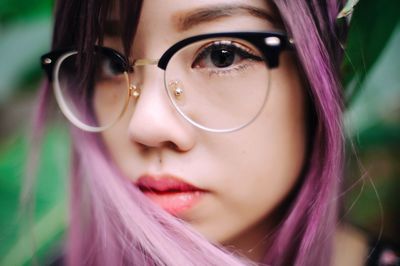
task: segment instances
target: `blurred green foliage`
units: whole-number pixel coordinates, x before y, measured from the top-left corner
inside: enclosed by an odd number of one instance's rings
[[[36,251],[48,252],[42,248],[55,244],[59,240],[61,235],[65,228],[66,223],[65,190],[65,184],[66,180],[65,175],[68,171],[68,150],[69,146],[65,128],[63,127],[53,127],[47,132],[42,145],[42,153],[37,155],[42,157],[39,167],[38,176],[38,184],[35,195],[35,199],[36,209],[35,208],[33,227],[29,228],[32,225],[26,220],[29,216],[19,213],[19,195],[22,189],[23,174],[25,167],[27,150],[29,146],[26,138],[21,135],[9,138],[7,143],[1,143],[0,162],[0,218],[0,235],[1,239],[0,244],[0,265],[23,265],[29,262],[32,256],[32,234],[35,234],[35,241]]]
[[[346,86],[346,95],[348,103],[355,99],[363,84],[364,80],[381,54],[397,26],[399,22],[400,1],[396,0],[373,1],[369,0],[363,0],[357,5],[351,21],[351,27],[349,33],[349,38],[346,47],[347,56],[345,60],[343,72],[344,74],[344,83]]]
[[[55,125],[50,126],[44,140],[35,201],[36,207],[33,226],[29,231],[24,230],[22,218],[19,214],[19,195],[22,186],[25,161],[28,147],[26,135],[31,107],[34,97],[40,78],[39,56],[50,48],[53,0],[0,0],[0,190],[0,265],[29,265],[33,253],[37,253],[40,262],[61,242],[66,223],[66,195],[65,190],[69,144],[66,129]],[[400,45],[400,0],[361,0],[357,6],[352,18],[343,71],[348,105],[346,112],[346,130],[348,142],[353,141],[358,151],[358,156],[348,156],[347,182],[352,188],[346,195],[347,209],[351,208],[350,213],[345,213],[343,218],[351,221],[377,234],[383,225],[384,233],[395,241],[400,239],[397,227],[400,223],[398,201],[400,167],[398,160],[400,156],[400,53],[398,49]],[[384,220],[382,220],[379,208],[379,203],[373,186],[377,187],[384,209]],[[367,174],[361,169],[358,161],[362,161]],[[35,235],[35,246],[32,247],[31,234]],[[348,154],[353,154],[350,148]]]
[[[44,16],[48,16],[51,14],[54,1],[52,0],[32,0],[28,1],[20,0],[0,0],[0,25],[4,25],[11,24],[19,20],[25,20]]]

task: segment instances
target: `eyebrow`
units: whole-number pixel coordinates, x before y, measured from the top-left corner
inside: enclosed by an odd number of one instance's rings
[[[264,9],[249,5],[237,4],[239,5],[215,5],[203,8],[199,8],[189,11],[181,11],[173,15],[172,18],[175,28],[179,31],[186,31],[200,24],[205,23],[223,18],[241,15],[249,15],[269,21],[274,26],[279,28],[282,27],[282,21],[273,15],[268,11]],[[106,20],[104,24],[104,32],[106,36],[113,37],[119,36],[121,34],[120,21],[115,19]]]
[[[264,9],[249,5],[238,4],[236,5],[219,5],[209,6],[204,8],[200,8],[189,11],[190,12],[184,11],[180,12],[173,15],[173,19],[175,26],[178,31],[186,31],[200,24],[205,23],[223,18],[235,16],[240,15],[249,15],[263,19],[267,20],[275,26],[281,26],[281,21]]]

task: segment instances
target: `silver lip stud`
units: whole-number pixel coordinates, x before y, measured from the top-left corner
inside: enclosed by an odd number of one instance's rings
[[[51,64],[52,62],[53,61],[49,58],[45,58],[43,61],[44,64]]]
[[[273,36],[265,38],[265,43],[270,46],[277,46],[281,44],[281,40],[278,37]]]

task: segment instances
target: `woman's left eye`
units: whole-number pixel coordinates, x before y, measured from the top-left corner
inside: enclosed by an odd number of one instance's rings
[[[192,64],[192,68],[200,68],[217,69],[230,68],[239,65],[245,61],[254,61],[258,62],[263,60],[260,56],[243,46],[235,43],[231,41],[221,41],[219,42],[214,42],[208,45],[201,49],[197,56]]]

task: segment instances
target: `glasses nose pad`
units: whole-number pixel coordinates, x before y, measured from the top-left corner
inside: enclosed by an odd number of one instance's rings
[[[173,98],[174,102],[179,102],[182,104],[184,100],[184,88],[181,81],[177,80],[174,80],[169,82],[168,87],[169,93],[172,98]]]
[[[129,88],[129,92],[130,96],[134,97],[135,101],[136,100],[140,97],[141,91],[141,89],[135,85],[133,84],[131,84]]]

